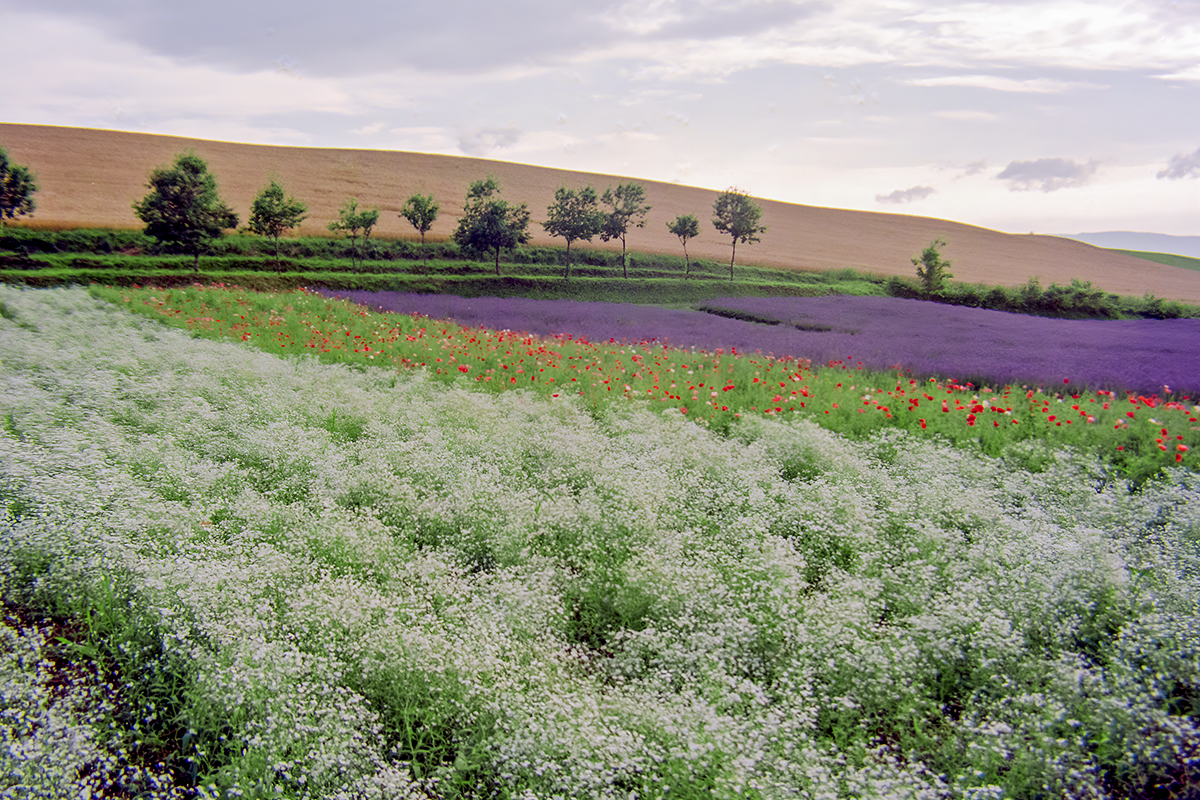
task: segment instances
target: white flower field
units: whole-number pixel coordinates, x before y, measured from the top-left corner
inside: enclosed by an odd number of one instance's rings
[[[196,338],[72,290],[0,289],[0,504],[0,574],[6,611],[0,660],[0,797],[505,798],[1057,798],[1196,797],[1200,787],[1200,475],[1181,469],[1136,491],[1084,456],[1023,444],[998,459],[895,433],[856,443],[803,421],[744,419],[724,438],[679,415],[624,402],[598,408],[516,392],[494,395],[380,368],[353,369]]]

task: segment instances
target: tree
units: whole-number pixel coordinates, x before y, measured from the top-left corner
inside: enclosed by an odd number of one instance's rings
[[[197,272],[200,248],[209,240],[223,236],[224,230],[237,227],[237,215],[218,197],[215,177],[209,172],[206,162],[192,152],[178,154],[172,167],[156,167],[150,174],[147,186],[151,191],[141,200],[132,204],[136,214],[146,225],[144,233],[160,241],[169,243],[194,256],[194,267]]]
[[[699,222],[695,215],[688,215],[680,215],[673,221],[667,223],[668,230],[679,238],[685,253],[685,278],[690,272],[690,262],[685,245],[689,239],[699,235]]]
[[[734,187],[720,194],[714,204],[714,214],[713,223],[717,231],[731,236],[733,248],[730,265],[731,281],[733,280],[733,270],[737,242],[752,243],[760,241],[758,234],[766,231],[767,227],[759,225],[762,209],[752,201],[748,194],[741,192]]]
[[[421,236],[422,249],[424,253],[425,236],[436,220],[439,210],[439,205],[432,197],[419,194],[412,194],[404,204],[400,216],[406,219],[417,229]],[[425,260],[426,272],[428,272],[428,254],[425,253]]]
[[[365,247],[373,226],[377,223],[380,212],[377,208],[366,209],[358,211],[358,199],[351,197],[339,210],[339,219],[328,224],[328,229],[332,232],[345,231],[350,238],[352,246],[352,263],[356,266],[361,257],[357,244],[358,231],[363,230],[363,246]]]
[[[511,205],[495,196],[499,193],[499,183],[490,175],[484,180],[476,181],[470,185],[464,204],[464,212],[453,235],[454,240],[464,249],[484,252],[495,251],[495,273],[499,275],[499,254],[501,249],[511,249],[529,241],[530,235],[527,229],[530,217],[526,204]]]
[[[569,278],[570,260],[570,247],[573,240],[589,241],[601,230],[604,223],[604,214],[597,208],[597,196],[595,191],[590,185],[578,191],[564,187],[557,188],[554,202],[548,208],[548,220],[542,224],[548,235],[564,237],[567,244],[566,256],[567,260],[564,278]]]
[[[631,223],[638,228],[644,227],[646,214],[652,207],[644,205],[645,191],[642,185],[632,182],[618,185],[615,191],[611,188],[607,189],[601,199],[602,204],[611,208],[605,215],[600,235],[603,242],[619,237],[622,242],[622,259],[623,275],[627,279],[626,252],[626,238],[628,229]]]
[[[911,263],[917,267],[916,273],[918,278],[923,282],[927,293],[932,295],[941,291],[944,287],[945,282],[954,276],[947,270],[951,265],[950,261],[942,259],[939,248],[945,247],[947,243],[940,237],[930,243],[922,252],[920,256],[911,258]]]
[[[299,225],[306,217],[307,205],[291,196],[285,196],[284,190],[276,178],[271,177],[267,186],[261,189],[253,202],[249,222],[249,228],[252,233],[273,238],[277,271],[279,267],[279,239],[286,231]]]
[[[32,215],[36,208],[36,203],[32,196],[39,189],[36,179],[27,166],[12,163],[5,148],[0,148],[0,223],[7,224],[7,220],[24,215]]]

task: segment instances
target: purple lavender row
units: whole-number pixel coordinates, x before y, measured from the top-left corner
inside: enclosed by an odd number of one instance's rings
[[[1068,379],[1073,386],[1144,393],[1162,392],[1165,384],[1174,392],[1200,393],[1200,319],[1158,320],[1061,320],[897,298],[836,296],[811,298],[722,298],[704,304],[781,321],[778,325],[751,323],[702,312],[629,304],[512,298],[471,298],[379,292],[338,292],[340,296],[374,309],[452,319],[464,326],[521,331],[539,335],[568,334],[594,341],[658,341],[675,347],[760,353],[777,357],[810,359],[815,365],[837,360],[885,370],[898,364],[914,374],[946,377],[974,383],[1061,386]]]

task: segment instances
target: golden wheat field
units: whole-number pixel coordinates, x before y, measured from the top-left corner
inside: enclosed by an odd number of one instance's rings
[[[320,236],[349,196],[382,210],[375,236],[416,238],[412,229],[398,214],[405,199],[415,192],[432,194],[442,207],[431,237],[448,237],[454,228],[469,182],[495,174],[507,200],[529,204],[534,244],[563,243],[545,235],[540,226],[557,187],[592,185],[599,189],[630,179],[483,159],[391,151],[266,146],[104,130],[0,123],[0,143],[17,163],[28,164],[39,178],[38,211],[27,225],[139,227],[130,205],[146,193],[145,180],[152,167],[168,164],[178,152],[192,150],[205,159],[218,179],[221,195],[245,221],[253,196],[274,174],[290,192],[308,204],[310,215],[298,233]],[[1200,272],[1162,265],[1060,237],[1006,233],[950,221],[909,215],[853,211],[763,200],[763,223],[769,227],[759,244],[739,247],[738,261],[790,269],[853,269],[881,274],[913,275],[910,258],[936,237],[946,238],[956,280],[1012,286],[1036,277],[1045,285],[1082,278],[1116,294],[1160,296],[1200,304]],[[703,188],[643,180],[652,207],[644,228],[629,233],[630,249],[680,254],[679,241],[666,230],[666,222],[680,214],[693,213],[702,221],[701,236],[689,243],[689,253],[696,257],[728,260],[731,244],[707,222],[719,187]]]

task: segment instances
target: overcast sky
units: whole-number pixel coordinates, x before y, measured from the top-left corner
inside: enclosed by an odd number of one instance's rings
[[[722,188],[736,186],[758,196],[808,204],[942,217],[1012,232],[1067,233],[1108,229],[1200,235],[1200,0],[1014,0],[987,2],[907,0],[585,0],[455,0],[262,3],[255,0],[0,0],[8,75],[0,86],[0,121],[105,128],[254,143],[404,150],[474,156]]]

